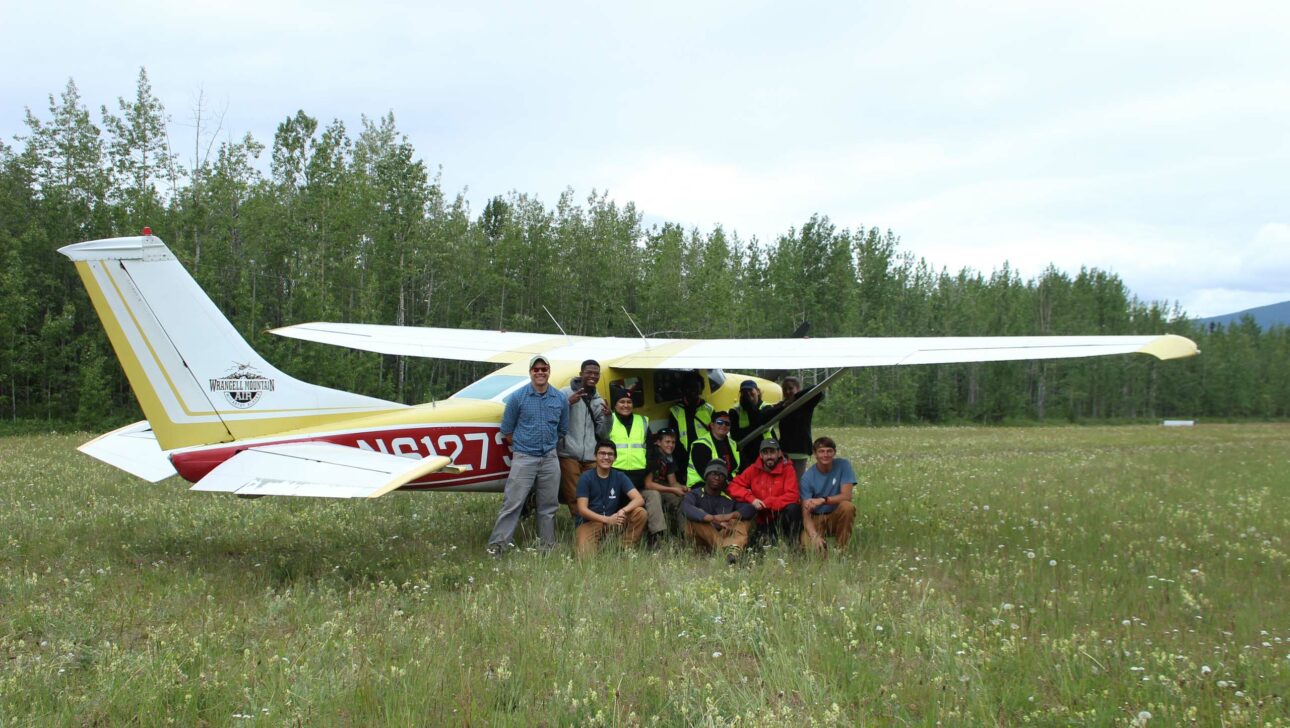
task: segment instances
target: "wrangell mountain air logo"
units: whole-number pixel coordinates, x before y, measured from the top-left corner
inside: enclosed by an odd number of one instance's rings
[[[247,409],[258,403],[264,393],[274,391],[274,380],[264,376],[248,364],[236,364],[222,377],[209,379],[209,391],[222,393],[229,404],[240,409]]]

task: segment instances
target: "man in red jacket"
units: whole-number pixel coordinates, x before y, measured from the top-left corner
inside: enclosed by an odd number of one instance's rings
[[[792,464],[784,458],[778,440],[768,439],[761,442],[759,463],[743,471],[729,484],[728,493],[736,501],[752,505],[757,511],[758,533],[768,533],[771,545],[775,544],[781,535],[791,544],[796,543],[802,527],[798,480]]]

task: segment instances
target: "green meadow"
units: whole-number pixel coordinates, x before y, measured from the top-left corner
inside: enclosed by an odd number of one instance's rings
[[[671,543],[659,552],[608,550],[583,564],[571,559],[568,512],[560,514],[562,548],[548,556],[528,548],[494,562],[483,551],[500,496],[471,494],[396,494],[371,502],[231,498],[190,492],[178,479],[147,485],[73,451],[88,434],[0,437],[0,726],[44,725],[939,725],[1290,725],[1290,425],[847,429],[830,431],[860,471],[858,534],[849,549],[823,560],[777,546],[731,567]]]

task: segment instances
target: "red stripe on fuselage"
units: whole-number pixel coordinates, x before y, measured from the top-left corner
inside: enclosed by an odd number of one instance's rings
[[[503,440],[498,425],[466,425],[401,427],[369,431],[322,434],[187,450],[171,453],[171,462],[182,478],[195,483],[217,466],[237,453],[252,447],[288,443],[325,442],[406,457],[416,460],[435,455],[448,456],[463,473],[435,473],[410,485],[416,489],[428,489],[476,483],[505,478],[510,468],[511,449]]]

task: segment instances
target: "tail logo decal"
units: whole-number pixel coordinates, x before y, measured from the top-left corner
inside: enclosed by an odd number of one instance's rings
[[[254,367],[249,364],[235,363],[223,377],[209,379],[209,390],[213,393],[221,393],[230,405],[239,409],[249,409],[258,403],[266,392],[274,392],[275,380],[263,375]]]

